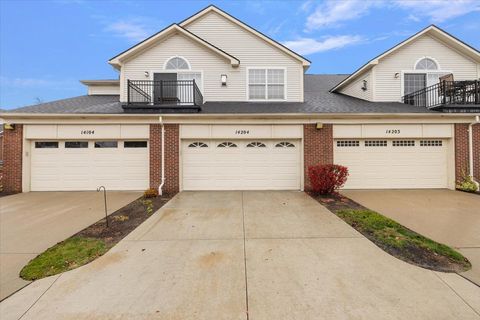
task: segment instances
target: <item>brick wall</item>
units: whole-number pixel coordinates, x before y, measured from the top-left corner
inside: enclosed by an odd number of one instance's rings
[[[306,124],[304,127],[304,168],[305,186],[305,190],[309,190],[310,186],[308,176],[308,167],[317,164],[329,164],[333,163],[333,125],[329,124],[324,124],[322,129],[316,129],[316,124]]]
[[[4,160],[3,171],[3,179],[2,183],[4,192],[9,193],[17,193],[22,192],[22,158],[23,136],[23,125],[16,124],[14,130],[4,130],[3,143],[3,156]]]
[[[469,124],[455,124],[455,164],[456,182],[462,178],[462,174],[469,174],[469,156],[468,133]],[[473,154],[474,176],[478,181],[480,178],[480,125],[473,125]]]
[[[163,190],[165,193],[174,194],[179,191],[179,124],[165,124],[165,142],[164,146],[165,150],[165,183]],[[157,124],[150,125],[150,188],[158,188],[161,181],[161,125]]]
[[[480,124],[477,124],[473,126],[473,147],[474,167],[474,176],[478,182],[479,180],[480,182]]]

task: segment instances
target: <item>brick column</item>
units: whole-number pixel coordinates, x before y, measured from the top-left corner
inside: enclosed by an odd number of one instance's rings
[[[460,180],[463,176],[463,174],[469,174],[469,147],[468,132],[469,124],[455,124],[455,165],[456,181]],[[477,124],[472,127],[473,131],[473,156],[474,176],[478,181],[480,178],[480,125]]]
[[[316,129],[316,124],[304,124],[304,164],[305,190],[310,190],[310,186],[308,176],[308,167],[312,165],[321,164],[333,164],[333,125],[329,124],[324,124],[322,129]]]
[[[14,130],[4,130],[3,145],[3,156],[4,160],[3,175],[3,190],[7,193],[18,193],[22,192],[22,160],[23,138],[23,125],[19,124],[15,124]]]
[[[174,194],[179,191],[179,124],[165,124],[165,142],[164,146],[165,154],[165,183],[163,190],[165,193]],[[152,124],[150,127],[150,188],[158,188],[161,181],[161,124]]]
[[[474,168],[474,176],[478,182],[479,180],[480,182],[480,124],[477,124],[473,126],[473,156],[474,162],[473,160]]]

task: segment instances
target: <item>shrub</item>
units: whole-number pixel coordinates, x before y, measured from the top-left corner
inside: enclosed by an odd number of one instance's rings
[[[461,180],[458,181],[456,187],[457,189],[468,192],[476,192],[478,189],[477,185],[474,182],[471,176],[467,175],[463,170]]]
[[[343,166],[332,164],[325,165],[316,165],[308,167],[308,173],[311,186],[313,192],[321,194],[331,194],[344,185],[347,180],[348,174],[348,169]]]
[[[154,188],[151,188],[144,191],[144,198],[154,198],[158,196],[158,190]]]

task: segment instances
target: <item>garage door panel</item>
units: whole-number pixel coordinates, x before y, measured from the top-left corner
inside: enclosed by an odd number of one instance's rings
[[[360,140],[357,146],[340,147],[335,140],[334,147],[334,159],[335,163],[348,167],[350,174],[346,184],[345,188],[355,189],[396,188],[443,188],[447,187],[447,151],[446,147],[447,141],[444,139],[442,147],[420,146],[420,140],[414,139],[414,146],[399,146],[397,141],[396,147],[392,142],[398,140],[387,140],[387,146],[367,147],[364,140]]]
[[[202,142],[210,146],[206,148],[190,148],[192,141],[182,141],[182,187],[186,190],[223,190],[300,189],[300,156],[298,148],[288,148],[294,150],[281,150],[286,148],[274,148],[279,141],[254,141],[262,143],[266,147],[247,147],[252,141],[240,140],[229,141],[211,140]],[[217,147],[221,144],[225,145],[231,143],[237,147]],[[199,167],[198,163],[203,163]]]
[[[35,143],[32,144],[31,175],[31,191],[52,191],[95,190],[98,186],[103,185],[109,190],[143,190],[149,187],[149,157],[148,148],[123,148],[123,141],[118,141],[117,148],[94,148],[94,142],[90,141],[87,148],[65,148],[65,143],[60,141],[57,148],[50,148],[41,149],[35,148]]]

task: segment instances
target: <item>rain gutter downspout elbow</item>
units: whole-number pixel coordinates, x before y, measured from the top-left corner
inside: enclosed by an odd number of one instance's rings
[[[160,184],[158,188],[158,194],[161,195],[163,194],[163,190],[162,190],[165,183],[165,146],[164,142],[165,132],[164,124],[162,120],[162,117],[159,117],[159,122],[161,126],[161,179]]]

